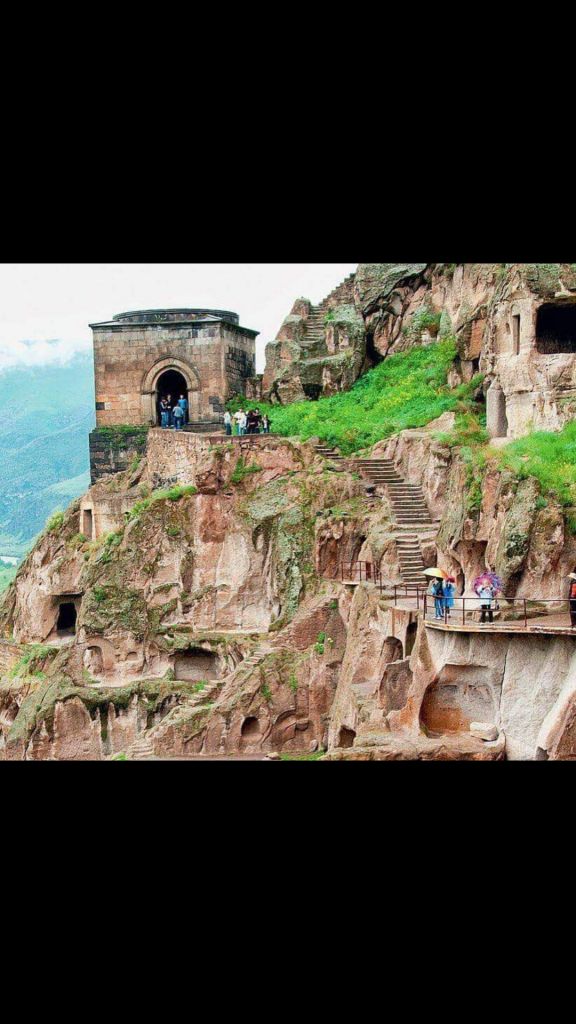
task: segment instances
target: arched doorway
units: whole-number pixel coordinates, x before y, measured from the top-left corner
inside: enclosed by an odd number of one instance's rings
[[[151,425],[160,424],[159,405],[162,396],[170,394],[176,402],[182,393],[188,400],[188,421],[194,423],[202,419],[201,391],[199,374],[194,367],[177,358],[164,358],[155,363],[143,377],[141,393],[143,421]]]
[[[160,403],[161,399],[171,397],[172,408],[181,396],[189,400],[188,387],[186,380],[181,372],[174,369],[168,369],[161,374],[157,381],[156,394],[156,421],[159,425],[161,421],[160,410]],[[189,421],[188,413],[185,422]]]

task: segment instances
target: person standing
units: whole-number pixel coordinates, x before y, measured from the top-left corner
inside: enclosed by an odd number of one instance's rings
[[[183,424],[184,416],[184,411],[181,406],[179,402],[174,406],[173,412],[173,416],[175,428],[177,431],[181,429]]]
[[[451,610],[454,606],[455,581],[453,577],[448,577],[444,584],[444,603],[447,617],[451,616]]]
[[[270,433],[270,421],[268,415],[265,413],[262,419],[262,423],[263,431],[266,435]]]
[[[183,411],[184,415],[182,423],[188,423],[188,402],[187,398],[183,395],[181,395],[178,401],[178,404]]]
[[[168,428],[169,424],[169,409],[168,404],[165,397],[161,398],[160,403],[161,427],[164,429]]]
[[[173,417],[173,403],[171,393],[166,396],[167,409],[168,411],[168,424],[169,428],[173,428],[174,424]]]
[[[261,432],[262,422],[262,418],[259,409],[256,409],[254,413],[254,433],[258,434]]]
[[[489,623],[493,623],[493,601],[495,594],[493,586],[489,583],[485,583],[481,588],[479,592],[479,596],[481,604],[481,623],[485,625],[486,619],[486,613],[488,613],[488,619]]]
[[[224,421],[225,431],[227,436],[232,436],[232,418],[230,413],[227,409],[224,415]]]
[[[433,582],[432,593],[434,598],[435,608],[435,619],[440,620],[444,618],[444,594],[443,579],[438,578]]]
[[[239,427],[239,436],[245,436],[247,429],[247,416],[245,410],[240,410]]]
[[[240,409],[234,413],[233,418],[234,425],[235,435],[240,435],[240,421],[243,415],[243,411]]]

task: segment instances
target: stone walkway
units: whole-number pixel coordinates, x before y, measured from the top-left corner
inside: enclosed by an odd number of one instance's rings
[[[528,617],[528,626],[526,626],[523,618],[514,621],[496,620],[492,623],[483,624],[479,621],[472,619],[471,615],[478,615],[478,612],[466,612],[466,621],[462,622],[462,610],[457,608],[453,609],[452,615],[447,624],[442,620],[435,620],[433,609],[429,609],[426,621],[427,627],[447,632],[502,633],[525,634],[529,632],[534,633],[572,636],[576,638],[576,628],[572,630],[568,612],[554,612],[548,615],[533,617]],[[395,607],[413,611],[417,610],[416,598],[399,599]],[[422,613],[422,604],[419,609]]]

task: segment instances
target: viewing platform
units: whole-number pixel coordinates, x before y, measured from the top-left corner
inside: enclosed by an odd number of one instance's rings
[[[440,620],[435,618],[433,599],[426,595],[417,597],[400,597],[395,602],[395,606],[407,610],[420,611],[427,628],[449,633],[478,633],[526,635],[528,633],[544,635],[561,635],[570,636],[576,639],[576,627],[571,627],[568,602],[521,599],[506,602],[506,606],[502,610],[504,615],[514,614],[514,618],[499,618],[500,612],[494,612],[494,622],[480,622],[479,600],[475,598],[466,599],[456,598],[451,614]],[[550,611],[542,613],[541,605],[550,604]]]
[[[481,599],[477,596],[455,597],[453,606],[449,610],[444,606],[442,619],[436,618],[434,598],[427,593],[428,583],[406,582],[402,584],[392,584],[384,579],[378,567],[368,562],[342,562],[334,576],[327,577],[344,585],[356,587],[365,583],[371,584],[379,590],[382,598],[400,609],[417,613],[421,615],[427,628],[454,633],[487,633],[561,635],[576,637],[576,628],[571,625],[569,601],[560,599],[528,598],[507,598],[499,595],[492,607],[493,622],[489,621],[489,612],[485,613],[486,622],[481,622],[482,612]]]

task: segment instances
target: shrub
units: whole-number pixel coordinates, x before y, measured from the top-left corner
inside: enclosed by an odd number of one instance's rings
[[[322,655],[324,654],[325,644],[326,640],[326,636],[325,632],[320,632],[318,635],[317,640],[314,646],[314,650],[317,654]]]
[[[194,486],[179,486],[174,486],[169,489],[160,489],[152,492],[149,497],[143,499],[135,503],[131,510],[127,515],[127,521],[129,522],[137,518],[154,504],[160,501],[170,501],[175,502],[186,496],[197,494],[197,488]]]
[[[53,533],[57,531],[62,527],[64,520],[64,512],[61,510],[56,510],[50,517],[46,523],[45,532],[49,533]]]
[[[230,478],[230,482],[235,485],[241,483],[245,478],[251,474],[261,472],[261,467],[256,464],[247,465],[242,457],[240,457]]]

